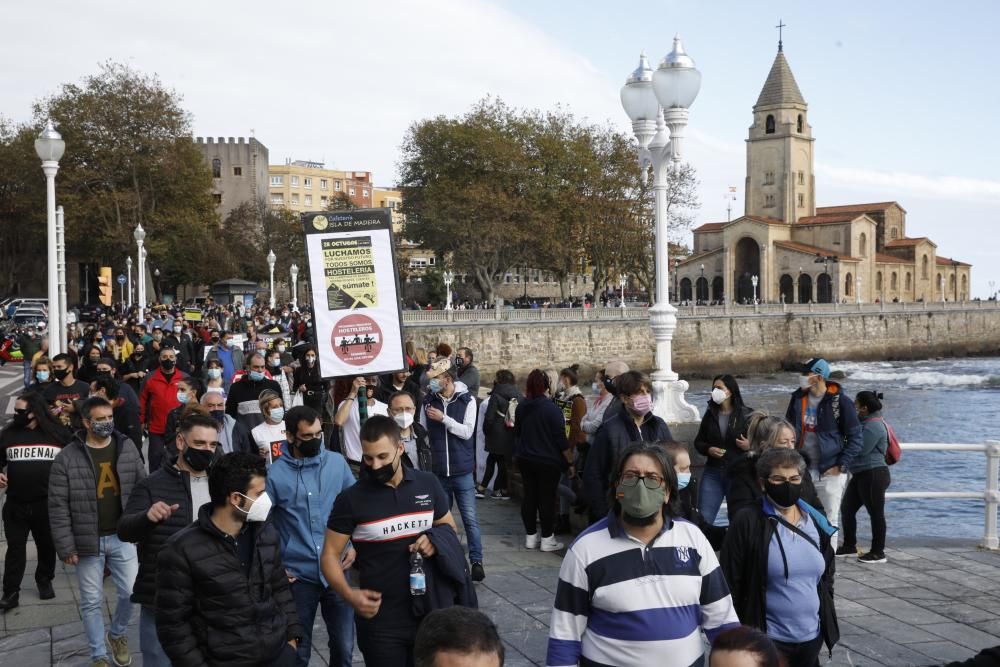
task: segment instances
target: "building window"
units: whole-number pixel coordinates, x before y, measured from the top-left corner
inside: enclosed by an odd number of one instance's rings
[[[435,256],[434,258],[433,256],[429,258],[429,262],[432,267],[435,263]]]
[[[279,194],[273,194],[271,197],[271,203],[277,205],[282,205],[284,202],[283,195]]]
[[[881,271],[876,273],[876,290],[881,292],[883,288],[883,275]]]
[[[368,190],[367,189],[363,189],[363,195],[362,193],[363,198],[368,198],[369,194]]]
[[[859,257],[868,257],[867,246],[867,237],[865,233],[862,233],[859,238]]]
[[[798,193],[797,198],[797,204],[799,208],[803,208],[804,206],[804,194],[802,193]]]
[[[305,195],[304,198],[304,205],[307,206],[312,206],[312,195]]]
[[[898,276],[896,272],[891,273],[890,286],[892,292],[898,291]],[[907,274],[907,284],[906,289],[909,290],[910,288],[910,274]]]
[[[284,181],[282,175],[272,175],[270,178],[270,182],[272,186],[279,186],[283,185]]]
[[[348,194],[351,196],[355,196],[355,188],[351,187],[349,190]]]
[[[213,196],[213,200],[214,202],[217,206],[222,204],[222,194],[216,194],[218,193],[211,195]]]
[[[922,256],[921,265],[921,277],[923,280],[927,280],[929,276],[929,260],[926,254]]]
[[[842,234],[841,230],[835,230],[833,236],[833,245],[842,245]]]
[[[221,178],[221,160],[217,158],[212,160],[212,174],[213,178]]]
[[[804,172],[799,170],[798,175],[798,184],[800,185],[804,185]]]
[[[299,196],[296,192],[291,195],[291,203],[297,206],[300,202],[299,201]]]
[[[775,120],[774,116],[769,114],[766,118],[765,127],[765,134],[771,134],[775,133]]]
[[[905,277],[905,281],[906,291],[909,292],[912,288],[912,280],[911,273],[907,272]],[[895,273],[894,276],[895,278]]]
[[[890,230],[890,236],[892,240],[896,240],[898,237],[898,229],[894,227]]]
[[[329,190],[328,186],[329,182],[328,179],[320,179],[320,189],[323,190]]]
[[[321,204],[324,208],[328,206],[329,198],[326,196],[321,196],[320,200]]]
[[[335,189],[338,193],[342,190],[342,186],[341,181],[335,181]]]
[[[765,207],[769,208],[775,206],[775,199],[774,195],[767,194],[769,195],[765,195]]]
[[[299,183],[299,177],[293,174],[290,178],[290,183],[291,187],[298,187]]]
[[[797,132],[802,134],[803,130],[803,117],[800,113],[797,117]]]
[[[242,175],[242,167],[233,167],[233,176],[236,177],[241,177]]]
[[[311,188],[312,186],[312,178],[310,177],[304,177],[303,182],[304,189],[305,188]]]

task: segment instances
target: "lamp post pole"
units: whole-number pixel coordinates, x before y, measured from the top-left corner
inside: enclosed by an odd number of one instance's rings
[[[269,266],[269,272],[270,276],[269,285],[270,290],[269,299],[269,307],[272,311],[276,305],[275,301],[274,280],[274,268],[276,260],[276,257],[272,250],[270,250],[266,258]]]
[[[625,287],[627,283],[627,276],[624,274],[620,274],[619,278],[620,296],[620,308],[623,309],[625,308]]]
[[[157,304],[162,303],[162,289],[160,277],[161,275],[160,269],[156,268],[154,271],[154,281],[155,279],[154,288],[155,292],[154,294]]]
[[[755,274],[751,277],[752,287],[753,285],[754,302],[755,306],[758,302],[757,293],[757,289],[759,281],[759,276]]]
[[[700,276],[699,285],[705,285],[705,297],[704,301],[708,301],[708,288],[707,283],[704,282],[704,276],[705,266],[702,262],[699,267],[700,271]],[[697,296],[697,300],[702,300],[702,296],[700,292]]]
[[[61,205],[57,207],[56,214],[57,244],[57,265],[58,299],[59,325],[65,330],[68,320],[67,313],[66,275],[65,256],[65,235],[64,210]]]
[[[668,300],[669,264],[666,196],[669,172],[679,169],[683,141],[690,108],[700,89],[701,75],[691,57],[685,52],[680,36],[673,39],[673,47],[654,72],[644,54],[621,90],[621,102],[632,123],[644,178],[652,167],[655,199],[655,303],[649,310],[650,323],[656,346],[655,369],[651,376],[654,393],[654,413],[669,422],[694,422],[700,419],[699,410],[685,401],[684,394],[689,387],[672,369],[672,338],[677,326],[676,309]]]
[[[446,303],[445,310],[449,311],[453,309],[451,288],[454,278],[454,272],[449,270],[444,272],[443,277],[446,287]]]
[[[47,301],[49,324],[49,356],[52,357],[65,351],[65,321],[60,321],[58,269],[57,230],[55,194],[55,178],[59,168],[59,160],[65,151],[65,144],[50,118],[44,129],[36,139],[34,145],[46,179],[47,237]]]
[[[127,306],[130,310],[133,304],[132,283],[132,270],[133,262],[131,256],[128,256],[126,260],[127,272]]]
[[[144,241],[146,234],[140,223],[136,228],[133,235],[137,245],[138,269],[138,274],[137,278],[138,282],[137,290],[138,308],[138,322],[144,322],[144,310],[146,305],[145,290],[145,256]]]
[[[856,296],[856,303],[862,303],[861,293],[861,289],[862,279],[860,275],[855,278]]]
[[[297,281],[299,270],[296,264],[292,263],[290,267],[290,273],[292,284],[292,304],[294,310],[298,310],[297,291]]]

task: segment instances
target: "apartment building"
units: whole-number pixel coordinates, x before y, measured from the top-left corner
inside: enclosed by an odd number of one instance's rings
[[[282,165],[269,165],[269,196],[272,207],[283,207],[295,212],[302,212],[326,210],[331,202],[346,196],[357,208],[370,208],[374,206],[370,171],[347,171],[326,169],[324,163],[301,160],[289,161]]]

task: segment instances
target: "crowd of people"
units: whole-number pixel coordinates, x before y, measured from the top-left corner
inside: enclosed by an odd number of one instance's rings
[[[136,606],[144,665],[309,665],[317,615],[325,623],[330,664],[350,665],[355,645],[369,665],[503,665],[503,648],[492,620],[477,610],[476,583],[487,579],[476,501],[509,502],[517,484],[525,548],[562,553],[546,658],[546,665],[704,664],[704,637],[714,644],[710,665],[816,665],[824,644],[830,651],[840,638],[833,593],[836,557],[853,557],[865,564],[885,563],[885,498],[890,430],[882,417],[881,395],[866,390],[849,399],[824,359],[808,360],[783,417],[755,411],[732,375],[715,377],[704,418],[692,443],[678,442],[653,408],[651,379],[616,359],[602,364],[585,394],[579,367],[532,370],[522,381],[503,368],[483,387],[473,350],[443,342],[428,350],[406,345],[407,368],[391,374],[323,379],[309,315],[292,309],[209,305],[191,322],[178,310],[160,309],[140,320],[122,315],[82,329],[66,351],[49,359],[41,337],[11,421],[0,434],[0,486],[6,489],[3,519],[8,542],[0,610],[18,607],[29,535],[37,546],[36,584],[40,598],[52,599],[56,557],[75,569],[80,610],[93,665],[130,665],[127,628]],[[872,520],[872,545],[859,554],[855,515],[863,506]],[[105,624],[104,576],[114,582],[115,610]],[[700,476],[691,471],[696,453],[706,458]],[[715,524],[724,501],[729,528]]]

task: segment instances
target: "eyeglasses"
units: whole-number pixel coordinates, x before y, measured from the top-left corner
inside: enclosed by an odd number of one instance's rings
[[[30,409],[26,408],[14,408],[14,413],[18,415],[25,415],[29,414]]]
[[[652,490],[660,488],[664,485],[664,478],[654,473],[643,475],[630,471],[622,473],[621,484],[627,487],[635,487],[641,479],[646,488]]]
[[[779,484],[790,483],[796,485],[802,484],[802,477],[799,475],[795,475],[787,478],[779,476],[769,476],[767,479],[770,483],[775,484]]]

